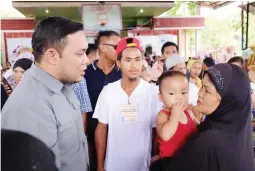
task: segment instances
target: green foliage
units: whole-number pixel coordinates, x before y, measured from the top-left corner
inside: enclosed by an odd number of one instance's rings
[[[229,46],[234,46],[236,50],[240,52],[241,50],[241,14],[242,13],[238,12],[226,19],[221,19],[214,17],[205,17],[205,27],[201,31],[201,37],[200,44],[204,47],[214,49],[225,48]],[[185,16],[184,11],[186,11],[186,15],[191,16],[196,16],[197,6],[195,3],[189,2],[179,1],[175,1],[175,6],[170,10],[166,14],[166,16]],[[249,14],[249,46],[255,45],[255,15]],[[195,33],[194,29],[189,31],[190,39],[190,45],[195,45]],[[247,32],[244,30],[244,34]]]
[[[175,4],[173,8],[166,13],[166,16],[185,16],[184,10],[185,12],[186,10],[186,15],[191,16],[192,16],[196,15],[197,7],[198,5],[194,3],[190,2],[180,1],[175,1]]]

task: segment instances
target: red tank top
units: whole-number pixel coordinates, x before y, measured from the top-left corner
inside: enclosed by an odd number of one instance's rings
[[[174,135],[170,140],[166,141],[164,141],[158,137],[159,147],[160,155],[161,159],[163,157],[171,157],[179,148],[183,146],[186,141],[189,137],[191,135],[197,131],[197,129],[196,125],[190,116],[190,114],[186,111],[184,111],[185,114],[188,120],[189,121],[185,124],[183,124],[179,122],[177,129]],[[162,112],[169,116],[171,115],[171,113],[165,110],[161,110],[161,112]]]

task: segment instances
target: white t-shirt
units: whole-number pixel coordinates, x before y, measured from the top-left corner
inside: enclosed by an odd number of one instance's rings
[[[198,97],[199,88],[193,83],[191,82],[189,82],[189,104],[192,104],[193,106],[197,105]]]
[[[250,82],[252,94],[255,93],[255,84],[252,82]]]
[[[158,91],[156,87],[140,79],[140,82],[129,98],[121,86],[121,81],[119,80],[104,87],[98,99],[96,107],[92,118],[97,118],[101,123],[108,124],[108,132],[105,165],[105,171],[148,171],[151,157],[152,132],[152,128],[156,127],[156,115],[162,108],[162,103],[158,99]],[[120,108],[124,105],[128,105],[128,98],[131,105],[137,106],[137,120],[131,123],[124,123]]]

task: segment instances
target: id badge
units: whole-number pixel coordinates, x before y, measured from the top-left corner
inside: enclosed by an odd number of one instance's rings
[[[122,105],[121,108],[121,117],[122,123],[133,123],[137,122],[137,106],[135,105],[129,104],[127,105]]]

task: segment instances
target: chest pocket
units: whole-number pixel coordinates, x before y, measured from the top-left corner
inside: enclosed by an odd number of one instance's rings
[[[59,147],[61,152],[64,153],[67,151],[71,151],[73,152],[78,151],[80,146],[82,142],[81,138],[79,134],[80,133],[79,122],[80,110],[79,106],[75,103],[69,104],[70,103],[66,100],[60,100],[62,103],[62,105],[58,105],[54,112],[56,116],[58,131],[58,140]]]

